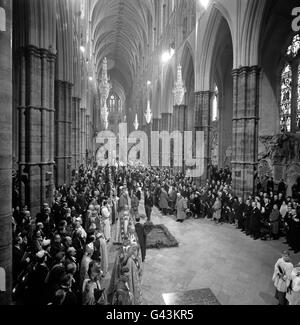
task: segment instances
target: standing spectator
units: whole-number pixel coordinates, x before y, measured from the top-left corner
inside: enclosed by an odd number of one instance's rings
[[[164,215],[167,215],[167,213],[169,209],[169,203],[168,205],[169,199],[168,194],[165,188],[163,187],[161,190],[160,196],[159,199],[159,206],[162,211]]]
[[[145,205],[145,210],[148,223],[149,222],[151,221],[151,217],[153,206],[153,199],[151,194],[149,190],[150,189],[147,189],[145,195],[144,203]]]
[[[180,194],[182,193],[178,193],[177,196],[176,208],[177,214],[177,222],[179,222],[183,223],[186,218],[186,216],[187,204],[185,198]]]
[[[287,187],[284,181],[284,179],[281,179],[281,180],[278,186],[278,193],[279,193],[283,194],[284,198],[286,195],[286,191]]]
[[[267,182],[267,191],[268,193],[273,192],[274,192],[274,181],[272,177],[270,177]]]
[[[146,249],[147,235],[145,231],[144,227],[140,222],[140,217],[136,218],[135,230],[137,235],[141,251],[142,262],[144,262],[146,257]]]
[[[272,238],[276,240],[279,238],[279,230],[280,214],[278,208],[279,207],[275,204],[273,207],[273,209],[270,215],[271,233]]]

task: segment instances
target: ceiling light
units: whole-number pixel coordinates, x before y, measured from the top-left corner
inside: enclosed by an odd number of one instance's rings
[[[85,47],[81,46],[80,45],[80,50],[83,54],[85,51]]]
[[[163,63],[167,63],[171,58],[171,57],[170,53],[166,51],[166,52],[163,53],[161,59]]]
[[[92,81],[93,81],[93,77],[89,77],[89,80]]]
[[[206,9],[208,8],[210,1],[211,0],[200,0],[201,5]]]
[[[148,87],[149,86],[151,85],[151,81],[148,80],[147,83]]]

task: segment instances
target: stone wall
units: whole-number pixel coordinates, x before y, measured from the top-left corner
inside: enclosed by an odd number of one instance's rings
[[[260,136],[259,141],[260,145],[259,158],[258,175],[261,176],[268,174],[269,176],[274,177],[274,181],[279,183],[282,178],[288,183],[288,194],[291,195],[291,188],[295,183],[298,177],[300,177],[300,134],[279,134],[272,136]]]

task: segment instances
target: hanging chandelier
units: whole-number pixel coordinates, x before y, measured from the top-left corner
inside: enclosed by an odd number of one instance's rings
[[[150,124],[152,119],[152,114],[150,105],[150,101],[148,98],[147,105],[147,109],[145,115],[145,117],[147,124]]]
[[[186,91],[182,76],[182,69],[181,65],[178,65],[177,72],[177,81],[175,82],[175,86],[173,90],[174,97],[175,101],[175,104],[179,106],[180,105],[182,104]]]
[[[102,105],[101,110],[101,114],[106,130],[108,127],[108,118],[109,114],[107,104],[107,99],[108,99],[111,88],[111,84],[109,81],[107,70],[107,61],[106,57],[105,57],[102,64],[102,74],[101,81],[99,87],[99,89],[101,97]]]
[[[134,124],[133,125],[136,131],[137,131],[139,127],[138,118],[137,114],[136,113]]]

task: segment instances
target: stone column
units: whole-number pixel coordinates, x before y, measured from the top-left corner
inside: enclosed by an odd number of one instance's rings
[[[90,142],[90,116],[88,115],[86,115],[86,135],[85,133],[86,137],[86,162],[87,164],[87,159],[89,158]]]
[[[169,133],[172,129],[172,114],[170,113],[162,113],[162,130],[165,131],[169,131]]]
[[[210,130],[211,126],[211,110],[212,100],[214,93],[213,91],[201,91],[195,93],[195,131],[203,131],[204,133],[205,148],[204,165],[204,174],[201,178],[201,183],[206,182],[206,179],[210,176],[209,169],[210,162],[211,156],[211,143],[210,138],[211,134]]]
[[[61,81],[57,80],[55,83],[55,91],[56,89],[55,99],[56,115],[55,113],[56,125],[56,148],[55,152],[56,168],[56,185],[59,186],[70,183],[71,175],[72,152],[71,147],[72,123],[72,84],[66,81]]]
[[[153,124],[152,121],[148,124],[147,122],[145,129],[146,135],[147,133],[148,141],[148,163],[151,167],[151,160],[152,162],[151,155],[151,149],[152,145],[151,140],[151,136]]]
[[[81,108],[80,111],[80,160],[81,164],[84,163],[85,159],[86,151],[86,142],[85,144],[86,136],[86,108]]]
[[[153,118],[153,131],[159,131],[160,129],[160,119],[158,118]]]
[[[80,164],[80,135],[81,137],[80,130],[80,114],[81,110],[80,109],[80,105],[81,99],[77,97],[74,97],[75,104],[74,108],[73,115],[75,119],[75,148],[74,146],[76,161],[76,168],[78,168]]]
[[[45,202],[52,204],[54,153],[54,79],[55,55],[50,51],[43,49],[39,49],[33,46],[26,46],[28,47],[18,49],[15,58],[16,76],[18,76],[18,80],[16,80],[16,91],[18,95],[16,102],[19,115],[19,171],[21,182],[20,186],[22,201],[28,206],[31,211],[33,216],[40,210],[41,205]]]
[[[233,183],[233,190],[236,195],[244,198],[254,193],[254,177],[258,162],[258,132],[259,110],[259,81],[260,69],[256,66],[251,67],[243,67],[233,71],[233,159],[232,163]]]
[[[175,106],[173,107],[172,122],[172,131],[179,131],[179,106]]]
[[[12,191],[12,51],[11,47],[12,29],[12,1],[0,0],[0,7],[4,9],[5,17],[5,30],[0,30],[0,77],[1,81],[0,94],[0,109],[1,113],[0,126],[0,146],[1,150],[0,165],[0,267],[5,271],[5,292],[0,291],[0,305],[7,305],[11,304],[12,279],[12,231],[11,227],[12,207],[11,195]]]

